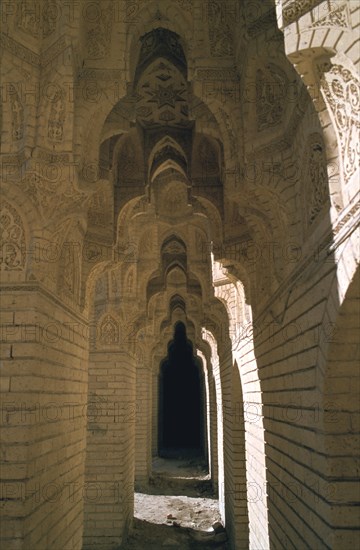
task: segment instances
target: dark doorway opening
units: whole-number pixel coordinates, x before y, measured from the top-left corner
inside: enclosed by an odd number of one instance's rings
[[[205,457],[206,441],[205,443],[204,386],[203,372],[200,360],[193,355],[193,348],[191,342],[187,339],[185,325],[179,322],[175,325],[174,338],[168,347],[168,357],[162,361],[160,372],[159,389],[159,455],[167,458],[186,457]]]

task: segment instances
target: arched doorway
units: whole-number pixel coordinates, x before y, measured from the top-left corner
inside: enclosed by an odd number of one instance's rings
[[[174,457],[188,455],[205,456],[205,444],[204,384],[201,360],[193,356],[193,348],[186,336],[186,329],[184,324],[180,322],[175,325],[174,338],[168,348],[168,355],[161,363],[159,382],[159,455],[165,457]]]

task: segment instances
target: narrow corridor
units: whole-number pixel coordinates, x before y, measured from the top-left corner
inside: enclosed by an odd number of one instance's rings
[[[172,459],[155,458],[153,465],[153,473],[150,486],[145,489],[139,488],[135,495],[135,517],[133,530],[128,539],[120,548],[124,550],[157,550],[161,548],[178,548],[182,550],[203,549],[215,548],[221,550],[227,550],[226,534],[221,525],[217,525],[214,530],[213,525],[220,521],[218,502],[212,490],[205,462],[198,458]]]

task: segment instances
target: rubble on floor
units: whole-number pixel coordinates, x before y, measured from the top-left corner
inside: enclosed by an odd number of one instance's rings
[[[158,459],[154,463],[153,474],[149,486],[135,493],[135,515],[133,528],[126,542],[121,546],[121,550],[156,550],[169,548],[177,548],[181,550],[209,550],[213,548],[219,550],[228,550],[226,532],[221,522],[217,498],[212,491],[210,479],[203,466],[194,461]]]

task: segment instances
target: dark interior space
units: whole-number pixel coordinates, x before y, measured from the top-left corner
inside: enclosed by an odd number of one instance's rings
[[[188,340],[186,336],[186,329],[184,323],[177,323],[175,327],[174,338],[168,347],[168,355],[162,363],[160,372],[159,403],[159,454],[164,457],[173,458],[181,455],[192,456],[204,455],[204,414],[203,385],[200,362],[193,354],[192,344]]]

